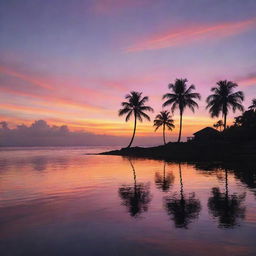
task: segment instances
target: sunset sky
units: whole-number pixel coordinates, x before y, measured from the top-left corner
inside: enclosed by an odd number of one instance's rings
[[[252,99],[256,97],[256,0],[250,0],[211,0],[186,0],[167,1],[161,0],[76,0],[72,1],[48,0],[2,0],[0,7],[0,121],[8,121],[10,128],[22,123],[29,125],[36,120],[42,119],[53,125],[68,125],[71,131],[83,131],[109,135],[126,136],[131,135],[133,122],[125,123],[124,118],[118,117],[117,112],[124,97],[131,90],[141,91],[150,98],[148,104],[154,108],[155,113],[151,114],[152,119],[162,108],[162,95],[168,91],[168,84],[178,78],[187,78],[190,84],[194,84],[202,96],[199,110],[194,114],[187,109],[184,116],[184,138],[201,128],[212,125],[217,119],[211,119],[205,108],[205,100],[211,89],[219,79],[226,79],[238,82],[240,90],[245,92],[244,106],[248,107]],[[138,126],[138,136],[161,136],[160,132],[155,133],[150,122],[144,122]],[[176,137],[178,133],[178,111],[174,116],[176,127],[171,136]],[[234,115],[230,114],[229,123]]]

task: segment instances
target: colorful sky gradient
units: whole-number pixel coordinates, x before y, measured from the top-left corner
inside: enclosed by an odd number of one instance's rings
[[[118,117],[117,112],[124,97],[131,90],[141,91],[150,98],[149,104],[155,109],[152,119],[162,108],[162,95],[168,91],[167,85],[177,78],[187,78],[190,84],[194,84],[202,96],[199,110],[194,114],[189,111],[185,111],[183,139],[204,126],[211,126],[216,120],[211,119],[205,108],[205,100],[211,89],[219,79],[228,79],[237,82],[245,94],[245,108],[256,95],[256,0],[217,0],[213,1],[201,0],[188,1],[182,0],[83,0],[66,1],[60,0],[8,0],[0,2],[0,121],[8,121],[10,128],[22,123],[29,125],[35,120],[44,119],[51,125],[68,125],[71,131],[83,131],[98,134],[125,136],[131,136],[133,123],[125,123],[124,119]],[[153,131],[152,123],[146,122],[138,125],[138,136],[154,137],[162,135]],[[171,133],[171,137],[176,137],[178,132],[178,116],[175,112],[176,129]],[[230,114],[229,123],[235,115]]]

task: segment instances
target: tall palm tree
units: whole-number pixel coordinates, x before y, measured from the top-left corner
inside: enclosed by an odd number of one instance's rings
[[[256,99],[254,99],[252,100],[252,104],[253,105],[249,106],[249,109],[255,112],[256,112]]]
[[[218,129],[218,127],[221,132],[221,128],[225,125],[224,124],[222,120],[218,120],[214,125],[213,123],[213,127],[217,129]]]
[[[132,137],[130,142],[127,148],[129,148],[132,144],[135,135],[137,123],[137,118],[141,123],[143,120],[143,118],[148,119],[146,120],[150,121],[150,117],[144,112],[146,111],[153,112],[153,109],[149,106],[145,106],[145,104],[148,100],[148,97],[142,97],[142,93],[133,91],[132,90],[129,94],[124,97],[129,101],[122,102],[121,104],[123,108],[119,110],[119,116],[127,115],[125,120],[127,123],[133,114],[134,116],[134,128]]]
[[[132,185],[122,185],[119,189],[119,195],[122,200],[122,205],[126,206],[128,211],[132,217],[137,217],[142,213],[147,211],[148,210],[148,206],[152,198],[152,196],[150,192],[150,188],[149,183],[138,183],[137,180],[136,172],[134,166],[129,158],[127,159],[129,160],[133,173],[134,184]]]
[[[214,94],[209,95],[206,100],[207,104],[206,108],[208,109],[209,107],[209,111],[212,117],[218,117],[221,112],[224,118],[224,131],[226,128],[226,123],[227,115],[231,107],[234,113],[238,108],[238,110],[243,111],[242,101],[244,100],[244,95],[242,91],[240,91],[234,92],[234,87],[235,89],[238,85],[237,84],[231,81],[224,80],[222,81],[218,81],[216,87],[211,88],[212,93]]]
[[[182,129],[182,119],[185,108],[187,107],[191,109],[194,113],[196,106],[198,109],[198,105],[195,100],[196,99],[200,99],[201,97],[199,93],[191,92],[195,89],[195,85],[190,85],[187,89],[187,79],[176,79],[175,83],[173,84],[169,84],[168,86],[171,91],[171,93],[166,93],[168,94],[163,95],[163,99],[167,99],[167,101],[163,103],[163,107],[170,105],[171,105],[171,111],[174,112],[176,108],[178,108],[180,113],[180,124],[178,142],[180,142]]]
[[[163,137],[164,145],[166,145],[165,132],[165,127],[171,131],[176,126],[172,123],[175,121],[171,118],[170,112],[165,110],[166,111],[161,111],[160,114],[158,114],[155,118],[153,127],[154,126],[156,127],[155,130],[156,131],[157,131],[159,127],[163,126]]]
[[[200,201],[196,197],[195,193],[190,193],[186,195],[184,192],[183,186],[182,175],[181,166],[179,162],[180,189],[180,195],[177,193],[172,193],[171,195],[164,198],[165,203],[165,207],[167,211],[168,215],[170,215],[175,224],[176,228],[188,228],[188,225],[193,221],[191,220],[197,219],[201,210],[201,205]]]
[[[235,193],[230,195],[229,193],[228,186],[228,172],[226,168],[225,170],[225,192],[221,192],[220,188],[216,187],[212,188],[212,195],[208,200],[208,207],[212,215],[219,220],[219,227],[222,228],[232,228],[237,225],[238,225],[238,220],[240,220],[244,219],[245,215],[245,208],[242,203],[245,199],[246,193],[240,194]]]

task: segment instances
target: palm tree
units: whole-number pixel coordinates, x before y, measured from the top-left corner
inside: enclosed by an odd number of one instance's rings
[[[212,215],[219,220],[219,227],[222,228],[232,228],[238,225],[238,220],[240,219],[244,219],[245,215],[245,208],[242,204],[244,200],[246,195],[245,193],[241,194],[239,194],[235,193],[230,195],[229,193],[228,186],[228,172],[226,168],[225,170],[225,192],[221,192],[220,188],[216,187],[212,188],[212,195],[208,200],[208,207]]]
[[[213,123],[213,126],[214,128],[218,129],[218,127],[221,132],[221,129],[224,125],[222,120],[217,121],[214,125]]]
[[[198,99],[202,98],[201,97],[199,93],[195,93],[191,91],[195,90],[195,85],[190,85],[187,89],[187,79],[176,79],[175,83],[173,84],[169,84],[168,86],[171,91],[171,93],[166,93],[168,94],[163,95],[163,99],[168,99],[166,100],[168,101],[164,102],[163,107],[170,105],[171,105],[171,111],[174,112],[176,108],[178,108],[180,113],[180,124],[178,141],[179,143],[181,138],[182,124],[182,118],[184,111],[186,107],[190,108],[193,112],[195,111],[195,107],[198,107],[198,104],[193,100]]]
[[[167,192],[170,188],[170,187],[173,183],[175,178],[172,172],[168,172],[166,175],[166,162],[164,162],[163,171],[163,175],[162,175],[158,172],[155,173],[155,183],[157,188],[162,190],[163,192]]]
[[[153,112],[153,109],[149,106],[145,106],[145,104],[148,100],[148,97],[142,97],[142,93],[133,91],[132,90],[129,94],[124,97],[129,101],[122,102],[121,104],[123,108],[119,110],[119,116],[127,115],[126,116],[125,122],[129,121],[130,117],[134,114],[134,128],[132,138],[127,148],[129,148],[131,145],[134,139],[135,133],[136,131],[137,119],[142,122],[144,118],[150,121],[150,117],[144,112],[146,111]]]
[[[130,159],[128,159],[132,169],[133,174],[134,184],[132,185],[123,185],[120,187],[118,192],[120,197],[122,200],[122,205],[126,206],[127,210],[130,214],[133,217],[137,218],[142,213],[147,211],[148,210],[148,206],[152,198],[152,196],[150,192],[150,188],[149,183],[138,183],[135,169]]]
[[[184,193],[181,166],[179,162],[180,189],[180,196],[178,193],[174,193],[164,198],[165,206],[165,208],[167,212],[171,217],[174,222],[176,227],[179,228],[185,228],[187,229],[189,224],[195,219],[199,217],[199,213],[201,210],[201,205],[200,201],[196,197],[195,193],[190,193],[187,195]]]
[[[231,81],[224,80],[222,81],[217,82],[217,86],[212,88],[211,90],[214,94],[209,95],[206,100],[207,104],[206,108],[208,109],[209,107],[209,113],[210,111],[212,117],[218,117],[221,112],[224,117],[224,131],[226,128],[226,123],[227,115],[231,107],[234,113],[238,108],[238,110],[243,111],[242,101],[244,100],[244,95],[242,91],[238,91],[236,92],[232,91],[239,85]]]
[[[249,109],[255,112],[256,112],[256,99],[254,99],[252,100],[252,104],[253,105],[249,106]]]
[[[154,126],[156,127],[155,130],[156,131],[157,131],[159,127],[163,126],[163,135],[164,145],[166,145],[165,132],[165,127],[166,127],[170,130],[171,130],[176,127],[175,126],[173,123],[175,121],[172,119],[169,111],[161,111],[160,114],[158,114],[155,118],[153,127]]]

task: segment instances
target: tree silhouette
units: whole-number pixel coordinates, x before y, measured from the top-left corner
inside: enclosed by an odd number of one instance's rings
[[[156,131],[157,131],[159,127],[163,126],[163,137],[164,145],[166,145],[165,132],[165,127],[171,131],[176,126],[172,123],[175,121],[171,118],[170,112],[165,110],[166,111],[161,111],[160,114],[158,114],[155,118],[153,127],[154,126],[156,127],[155,130]]]
[[[244,219],[245,207],[240,206],[242,202],[245,198],[245,193],[240,195],[235,194],[229,195],[228,188],[228,174],[226,169],[225,172],[225,191],[224,193],[220,192],[220,189],[216,187],[212,189],[212,195],[213,196],[208,199],[208,207],[212,215],[216,218],[218,218],[219,223],[219,227],[223,228],[231,228],[237,225],[238,225],[237,220],[240,219]]]
[[[157,188],[162,190],[163,192],[167,192],[172,184],[173,184],[174,180],[175,177],[174,177],[173,173],[168,172],[166,176],[166,162],[164,162],[163,173],[163,175],[162,175],[158,172],[155,173],[155,183]]]
[[[178,142],[180,142],[182,129],[182,119],[185,108],[187,107],[191,109],[194,113],[196,106],[198,109],[198,105],[195,101],[195,99],[199,99],[201,98],[200,94],[191,91],[195,90],[195,85],[190,85],[187,89],[187,79],[176,79],[175,83],[173,84],[169,84],[168,86],[171,91],[171,93],[166,93],[168,94],[163,95],[163,99],[167,99],[168,100],[163,103],[163,107],[171,105],[171,110],[173,114],[176,108],[180,109],[179,110],[180,118],[180,122],[179,133]]]
[[[128,211],[132,217],[138,217],[142,212],[146,212],[148,209],[148,205],[150,202],[152,197],[150,193],[150,191],[149,184],[139,183],[137,183],[136,176],[136,172],[134,167],[130,159],[129,160],[130,164],[133,172],[134,184],[133,186],[126,185],[122,185],[119,189],[119,195],[122,200],[123,200],[122,205],[126,206]]]
[[[253,99],[252,102],[252,106],[251,104],[248,108],[253,111],[256,112],[256,99]]]
[[[145,104],[148,100],[148,97],[142,97],[142,93],[133,91],[129,94],[124,97],[129,101],[123,102],[121,104],[123,108],[119,110],[119,116],[127,115],[125,120],[127,123],[133,114],[134,116],[134,128],[132,138],[128,146],[128,148],[131,146],[134,139],[135,133],[136,131],[137,119],[142,122],[144,118],[150,121],[150,117],[144,112],[146,111],[153,112],[153,109],[149,106],[145,106]]]
[[[195,193],[190,193],[188,196],[184,194],[183,187],[181,168],[181,166],[179,163],[180,185],[180,195],[177,193],[172,194],[171,196],[165,197],[165,207],[167,211],[168,215],[170,215],[175,224],[176,228],[188,228],[188,226],[191,222],[194,219],[198,218],[201,207],[200,201],[195,197]]]
[[[221,128],[225,125],[224,124],[222,120],[218,120],[214,125],[213,123],[213,127],[220,130],[221,132]]]
[[[246,111],[240,116],[236,117],[235,116],[234,126],[237,127],[256,128],[256,111],[254,111],[251,109]]]
[[[244,95],[242,91],[233,92],[234,88],[238,86],[237,84],[231,81],[224,80],[222,81],[217,82],[217,86],[212,88],[211,90],[214,94],[209,95],[206,100],[207,104],[206,108],[210,110],[209,111],[212,117],[219,117],[219,116],[221,112],[224,118],[224,131],[226,128],[226,121],[228,113],[231,107],[234,113],[238,108],[238,110],[243,111],[242,101],[244,100]]]

